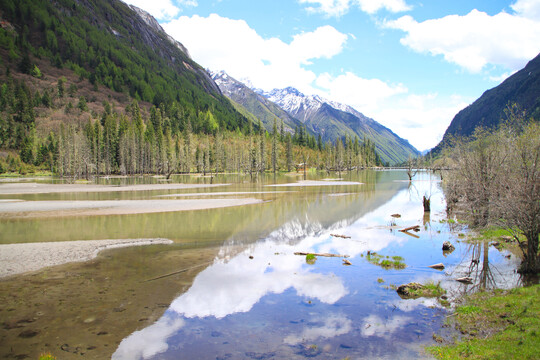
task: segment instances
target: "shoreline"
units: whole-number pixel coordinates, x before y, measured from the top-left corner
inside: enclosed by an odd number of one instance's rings
[[[105,250],[136,246],[140,246],[162,244],[172,244],[173,240],[160,238],[146,238],[142,239],[118,239],[96,240],[86,240],[51,242],[30,243],[12,244],[4,244],[0,245],[0,279],[12,276],[19,275],[44,269],[48,267],[75,262],[85,262],[93,259],[97,257],[99,253]]]

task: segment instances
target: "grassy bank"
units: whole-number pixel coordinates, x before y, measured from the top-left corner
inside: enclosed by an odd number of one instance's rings
[[[518,288],[507,291],[498,290],[490,292],[477,293],[467,298],[462,306],[457,307],[455,313],[448,321],[462,334],[460,339],[453,344],[428,347],[428,351],[439,359],[540,359],[540,300],[540,284],[524,288]]]

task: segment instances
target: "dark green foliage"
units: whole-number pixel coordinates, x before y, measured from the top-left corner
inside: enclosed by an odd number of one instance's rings
[[[88,111],[88,107],[87,105],[86,98],[83,96],[82,95],[79,99],[79,101],[77,107],[82,111]]]
[[[102,85],[119,92],[127,92],[132,98],[150,102],[157,106],[163,104],[168,106],[175,102],[177,108],[182,107],[184,116],[190,116],[194,132],[213,133],[216,129],[231,130],[242,129],[246,121],[222,95],[203,69],[169,41],[165,33],[152,30],[134,11],[121,1],[91,0],[80,2],[61,0],[54,3],[44,0],[4,0],[0,5],[5,18],[13,24],[16,29],[23,29],[18,45],[5,29],[0,31],[0,46],[12,51],[14,57],[21,59],[19,67],[21,72],[30,73],[33,69],[27,49],[31,50],[31,55],[48,58],[55,67],[68,67],[83,78],[88,78],[93,84]],[[185,120],[178,117],[170,117],[173,128],[182,130]],[[59,96],[63,97],[66,91],[59,82]]]

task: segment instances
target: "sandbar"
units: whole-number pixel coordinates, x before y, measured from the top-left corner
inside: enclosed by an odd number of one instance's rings
[[[238,195],[269,194],[293,193],[295,191],[253,191],[251,192],[216,192],[194,193],[182,193],[162,195],[157,195],[158,198],[163,197],[186,197],[209,196],[229,196]]]
[[[142,191],[151,191],[174,190],[187,189],[206,188],[223,186],[227,186],[231,184],[148,184],[126,185],[107,185],[85,184],[51,184],[30,182],[32,183],[8,183],[0,184],[0,195],[15,194],[30,194],[53,193],[65,193],[88,192],[94,193],[99,192]]]
[[[58,242],[25,243],[21,244],[6,244],[0,245],[0,278],[39,270],[43,268],[73,262],[82,262],[90,260],[96,257],[100,251],[116,248],[160,244],[170,244],[174,242],[168,239],[156,238],[154,239],[126,239],[90,240]]]
[[[111,215],[124,215],[150,213],[181,211],[199,210],[247,205],[260,203],[264,200],[252,198],[236,199],[226,198],[228,199],[189,199],[167,200],[154,199],[150,200],[98,200],[94,201],[90,200],[78,201],[12,201],[0,203],[0,217],[35,217],[68,216]]]
[[[343,181],[327,181],[303,180],[295,183],[265,185],[271,187],[292,187],[315,186],[336,186],[357,185],[363,185],[359,182]]]

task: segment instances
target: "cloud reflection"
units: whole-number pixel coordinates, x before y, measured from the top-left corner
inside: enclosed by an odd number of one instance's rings
[[[312,272],[310,267],[305,265],[305,257],[292,255],[299,247],[308,249],[314,238],[306,238],[297,245],[281,244],[274,241],[266,241],[244,251],[229,261],[218,260],[198,275],[189,290],[174,301],[164,316],[156,323],[140,331],[134,333],[122,341],[117,350],[113,355],[113,359],[145,359],[168,350],[167,339],[176,333],[184,324],[184,318],[205,317],[212,316],[219,319],[235,313],[248,312],[264,296],[270,293],[281,293],[290,288],[294,288],[299,296],[305,296],[329,304],[333,304],[348,293],[342,279],[332,274],[323,274]],[[325,324],[325,328],[340,331],[350,328],[350,324],[331,318]],[[330,336],[329,330],[325,331],[321,327],[317,332]],[[317,331],[311,329],[312,337]]]
[[[284,343],[291,345],[296,345],[303,342],[312,342],[320,338],[330,338],[345,334],[351,331],[352,327],[352,321],[343,315],[331,315],[322,321],[325,323],[322,326],[310,327],[304,329],[300,335],[289,335],[284,339]]]
[[[392,205],[384,205],[356,220],[339,220],[328,226],[308,217],[304,219],[294,218],[267,236],[266,240],[253,244],[237,253],[238,245],[232,240],[230,247],[224,246],[215,262],[199,274],[188,291],[175,299],[163,317],[156,323],[123,339],[112,359],[144,359],[168,351],[167,341],[183,327],[188,318],[214,317],[220,319],[233,314],[248,312],[267,294],[281,294],[288,289],[294,289],[298,296],[314,299],[326,304],[333,304],[349,293],[341,278],[331,273],[316,272],[317,267],[306,265],[304,256],[294,256],[294,251],[341,253],[354,257],[368,250],[378,251],[394,243],[406,243],[408,238],[398,236],[380,228],[373,228],[372,224],[384,224],[392,213],[398,211],[403,214],[402,221],[408,223],[417,218],[417,214],[407,213],[410,208],[408,191],[400,191],[391,201]],[[290,334],[283,340],[285,344],[296,345],[304,341],[313,341],[319,338],[330,338],[348,333],[352,328],[352,321],[344,315],[331,314],[311,327],[304,328],[300,334]],[[385,322],[374,314],[365,319],[362,331],[362,336],[388,336],[409,321],[409,317],[397,316]],[[334,238],[330,233],[344,233],[353,237],[349,239]]]
[[[361,331],[362,336],[368,337],[370,336],[385,337],[389,337],[396,331],[400,328],[408,324],[412,319],[412,318],[402,316],[398,315],[384,321],[381,317],[373,314],[364,319],[363,324]]]
[[[172,303],[170,309],[188,318],[213,316],[219,319],[231,314],[242,312],[247,312],[265,295],[271,293],[281,293],[289,288],[294,288],[299,295],[319,299],[322,303],[332,304],[348,293],[341,278],[328,274],[313,273],[310,268],[305,265],[305,257],[292,255],[296,247],[289,245],[280,245],[272,241],[268,241],[257,245],[253,250],[246,250],[226,263],[216,263],[206,269],[197,276],[191,288]],[[249,257],[250,253],[253,259]]]
[[[147,359],[157,354],[165,352],[168,348],[167,339],[184,326],[185,322],[180,318],[173,318],[164,316],[148,328],[135,332],[121,342],[116,352],[112,355],[112,359],[122,360],[125,359]]]

